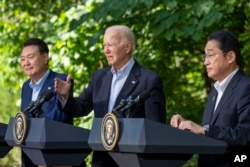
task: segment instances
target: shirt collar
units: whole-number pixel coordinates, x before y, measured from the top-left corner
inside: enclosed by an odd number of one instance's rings
[[[41,87],[45,81],[47,77],[49,74],[50,70],[48,69],[41,79],[36,83],[35,84],[32,82],[32,78],[29,83],[30,88],[32,88],[32,89],[37,86]]]
[[[229,83],[233,77],[239,69],[238,68],[236,69],[227,76],[224,80],[220,82],[216,81],[214,85],[214,86],[218,92],[221,91],[219,92],[224,92]]]
[[[127,63],[127,64],[124,65],[121,69],[117,71],[117,74],[123,74],[121,73],[125,74],[129,74],[129,73],[131,70],[133,66],[135,61],[134,60],[132,57]],[[112,66],[111,71],[114,76],[116,73],[114,68]]]

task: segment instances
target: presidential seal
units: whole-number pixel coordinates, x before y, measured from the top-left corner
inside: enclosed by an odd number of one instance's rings
[[[15,140],[16,144],[21,144],[26,136],[27,124],[27,122],[25,114],[22,112],[18,112],[15,117],[14,119],[13,134],[14,142]]]
[[[101,131],[101,135],[102,143],[105,149],[109,151],[114,149],[118,141],[119,135],[119,125],[117,117],[112,113],[107,113],[104,117],[102,121]]]

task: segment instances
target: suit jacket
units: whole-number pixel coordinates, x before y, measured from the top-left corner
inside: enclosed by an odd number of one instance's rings
[[[215,111],[213,112],[216,100],[217,92],[214,87],[209,94],[203,117],[202,125],[209,125],[209,130],[206,134],[206,136],[227,142],[229,146],[228,151],[225,155],[220,155],[208,156],[207,155],[205,159],[204,156],[200,156],[200,163],[203,164],[199,166],[211,166],[224,165],[229,166],[234,159],[234,154],[240,154],[239,149],[244,150],[242,146],[245,148],[250,144],[250,78],[245,75],[240,69],[233,77],[226,88],[222,97]]]
[[[59,97],[58,94],[55,94],[50,100],[44,103],[41,107],[41,112],[40,118],[47,118],[49,119],[58,121],[72,124],[73,123],[73,119],[71,115],[61,112],[56,105]],[[29,85],[31,78],[24,83],[22,87],[21,100],[21,111],[25,111],[23,110],[31,103],[32,95],[32,87],[31,89]],[[61,74],[51,71],[50,72],[43,85],[39,93],[39,95],[45,91],[50,87],[53,91],[54,89],[54,78],[59,78],[63,80],[66,80],[67,75],[65,74]],[[73,93],[73,80],[72,83],[72,87],[70,91],[72,95]]]
[[[166,118],[165,97],[163,91],[162,82],[159,76],[154,72],[148,69],[141,67],[136,61],[132,68],[116,100],[114,107],[118,105],[122,99],[125,99],[130,96],[137,95],[146,90],[151,93],[149,97],[144,103],[140,103],[136,105],[132,112],[133,112],[132,117],[137,118],[145,118],[160,122],[165,124]],[[111,66],[97,71],[93,74],[88,86],[82,94],[77,98],[69,97],[67,102],[63,109],[61,107],[61,110],[67,113],[70,112],[75,117],[84,116],[89,114],[93,109],[94,111],[95,117],[103,118],[108,111],[110,92],[112,79]],[[94,151],[93,156],[92,163],[92,167],[113,167],[118,166],[115,162],[109,155],[107,152]]]
[[[166,119],[165,98],[162,86],[162,82],[159,76],[154,72],[148,69],[141,67],[136,61],[132,68],[116,100],[115,107],[119,104],[122,99],[125,99],[131,95],[137,95],[146,90],[150,91],[150,96],[144,103],[140,103],[133,108],[133,113],[132,117],[137,118],[145,118],[163,123],[165,123]],[[84,116],[89,114],[93,109],[94,111],[95,117],[99,117],[102,118],[108,112],[108,108],[112,78],[111,67],[109,67],[97,71],[93,74],[88,86],[82,94],[77,98],[70,97],[67,102],[65,106],[62,110],[67,113],[67,112],[71,112],[74,117]]]

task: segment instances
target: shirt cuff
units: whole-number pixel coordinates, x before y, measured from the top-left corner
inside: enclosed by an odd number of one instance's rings
[[[67,102],[67,100],[62,100],[60,97],[59,100],[62,107],[63,108],[64,108]]]

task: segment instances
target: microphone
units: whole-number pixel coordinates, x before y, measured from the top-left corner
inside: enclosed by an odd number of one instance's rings
[[[138,94],[137,98],[131,101],[124,107],[119,111],[122,112],[122,113],[130,109],[136,105],[138,103],[142,101],[145,101],[150,95],[148,91],[146,91],[142,92],[139,96]]]
[[[29,114],[29,115],[33,113],[31,112],[33,112],[39,108],[40,108],[41,105],[45,102],[52,98],[54,96],[54,92],[50,89],[48,89],[48,90],[39,95],[37,99],[36,100],[36,101],[31,102],[28,107],[24,110],[24,112]]]
[[[120,112],[121,109],[131,101],[133,100],[133,96],[130,96],[126,99],[122,99],[118,105],[118,107],[117,105],[114,109],[113,107],[112,113],[113,113],[118,117],[124,117],[124,113]]]
[[[115,109],[113,109],[114,114],[118,117],[125,117],[125,113],[126,111],[131,109],[133,107],[138,103],[146,100],[150,95],[148,91],[145,91],[143,92],[134,99],[131,96],[124,101],[126,102],[121,102],[123,101],[123,99],[117,107],[118,108],[117,111],[115,107]]]
[[[22,111],[26,113],[30,111],[28,110],[31,110],[31,107],[32,109],[35,103],[35,101],[33,101]]]

